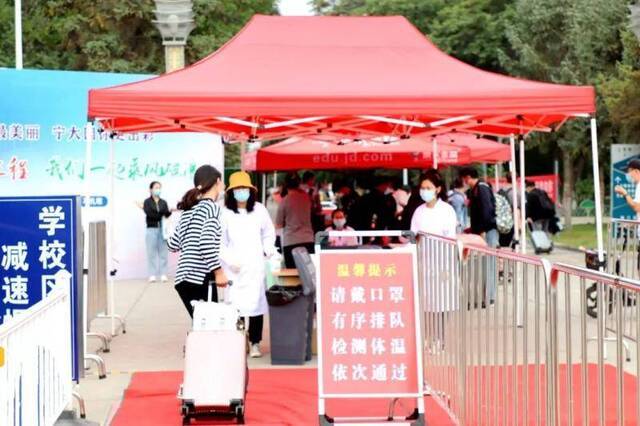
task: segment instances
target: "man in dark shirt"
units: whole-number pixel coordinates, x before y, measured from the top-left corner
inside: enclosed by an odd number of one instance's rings
[[[333,188],[336,194],[336,201],[337,207],[343,211],[347,217],[348,223],[350,226],[356,220],[357,216],[356,207],[360,197],[354,189],[351,183],[345,180],[338,180],[333,183]]]
[[[358,230],[389,230],[396,229],[397,223],[395,220],[396,204],[395,200],[391,194],[390,187],[390,181],[388,178],[380,177],[376,179],[374,187],[360,199],[357,209],[357,217],[354,221],[354,227]]]
[[[469,189],[468,197],[469,201],[469,212],[471,232],[483,237],[489,247],[494,248],[498,246],[499,235],[497,229],[495,199],[491,186],[479,178],[477,170],[473,168],[470,167],[461,169],[459,176]],[[496,289],[495,271],[496,263],[494,258],[487,258],[486,295],[491,303],[495,299]]]

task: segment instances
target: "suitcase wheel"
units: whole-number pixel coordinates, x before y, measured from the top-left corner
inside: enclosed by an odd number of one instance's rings
[[[237,406],[235,410],[235,414],[237,422],[237,424],[245,424],[244,413],[244,406],[240,405],[242,406]]]

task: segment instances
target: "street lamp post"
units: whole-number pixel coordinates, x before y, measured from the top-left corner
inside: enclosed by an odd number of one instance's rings
[[[186,41],[190,33],[195,27],[191,0],[155,0],[156,9],[154,11],[156,18],[153,22],[161,33],[164,47],[165,47],[165,58],[166,72],[170,72],[185,67],[185,49]]]

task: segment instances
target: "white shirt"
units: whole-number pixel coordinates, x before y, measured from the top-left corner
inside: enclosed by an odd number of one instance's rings
[[[330,236],[328,242],[329,242],[329,246],[334,247],[357,246],[360,244],[358,237],[352,236]],[[334,231],[355,231],[351,226],[346,226],[341,230],[335,229],[331,226],[326,228],[325,232]]]
[[[640,202],[640,182],[636,184],[635,192],[634,197],[635,198],[633,198],[636,203],[639,202]],[[640,220],[640,213],[637,213],[636,216],[636,220]]]
[[[433,207],[428,207],[425,202],[417,208],[412,217],[410,230],[415,233],[424,232],[450,238],[456,238],[456,233],[457,219],[455,211],[452,206],[439,199]]]

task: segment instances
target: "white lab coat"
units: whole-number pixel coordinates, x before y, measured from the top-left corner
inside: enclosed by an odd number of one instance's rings
[[[268,310],[265,292],[266,288],[265,277],[265,255],[275,254],[275,230],[267,209],[261,204],[256,201],[253,212],[249,213],[242,209],[237,213],[227,209],[223,209],[221,258],[224,270],[228,279],[232,281],[227,294],[228,299],[239,311],[241,316],[256,316],[265,314]]]
[[[444,312],[453,310],[457,308],[459,286],[454,269],[454,257],[449,253],[439,253],[431,251],[426,253],[427,263],[425,267],[427,275],[425,294],[425,311],[430,312]],[[436,235],[456,239],[457,216],[452,206],[442,200],[438,200],[434,207],[430,208],[423,204],[415,210],[411,223],[411,232],[425,232]]]

